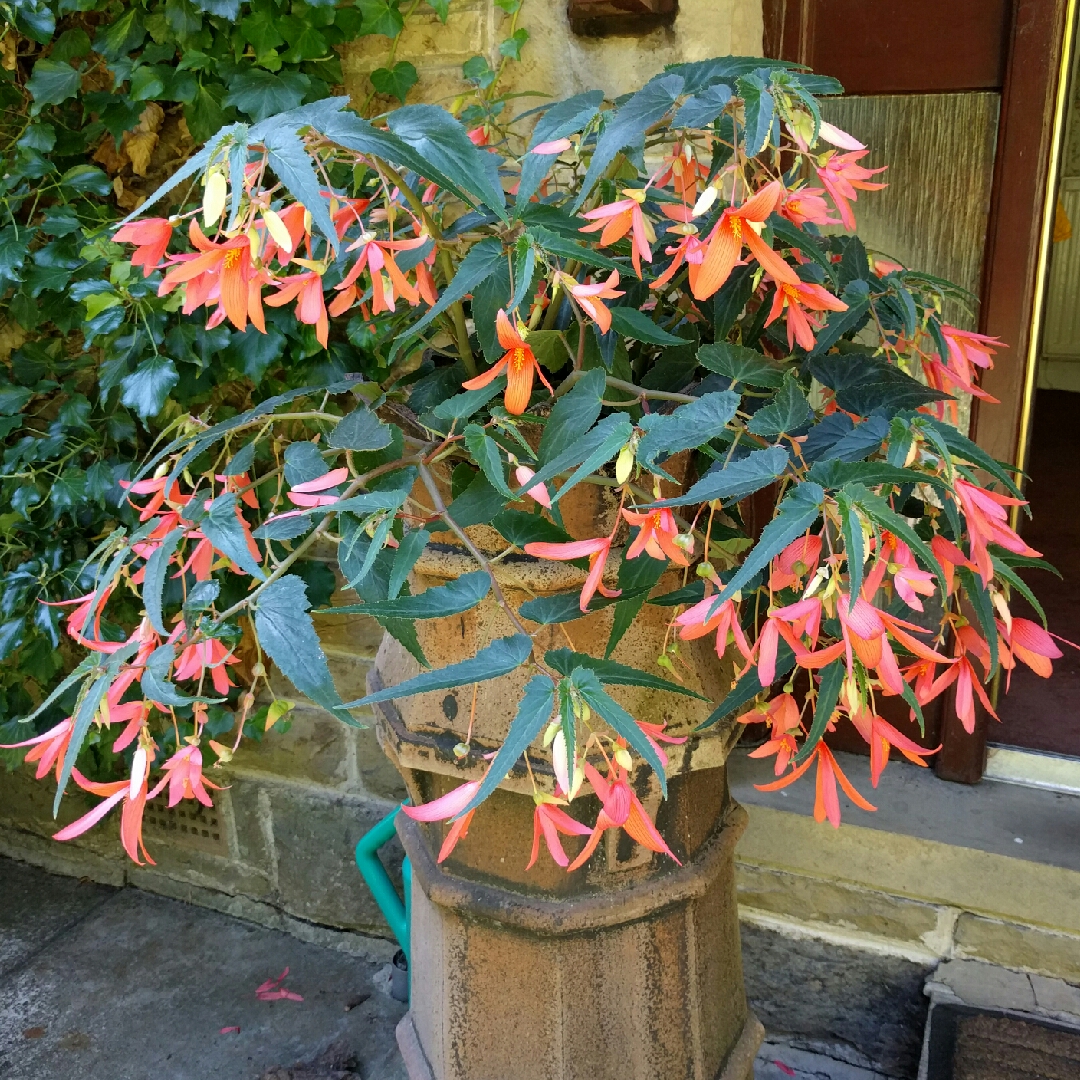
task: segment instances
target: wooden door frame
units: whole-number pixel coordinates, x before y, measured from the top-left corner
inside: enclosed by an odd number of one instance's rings
[[[983,380],[983,387],[1002,402],[980,410],[976,400],[972,415],[972,438],[996,458],[1023,465],[1030,416],[1035,357],[1052,215],[1054,183],[1070,57],[1066,53],[1067,38],[1071,41],[1078,0],[1014,0],[1011,8],[991,202],[980,290],[979,331],[998,337],[1009,346]],[[763,0],[765,56],[802,63],[810,56],[816,0]],[[979,715],[974,736],[964,732],[948,701],[942,723],[942,746],[935,768],[941,778],[966,783],[979,782],[985,769],[988,716]]]

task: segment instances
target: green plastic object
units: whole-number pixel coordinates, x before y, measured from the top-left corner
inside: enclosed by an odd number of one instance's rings
[[[406,957],[410,959],[410,919],[411,865],[406,857],[402,867],[405,898],[404,902],[398,894],[390,878],[378,857],[378,850],[395,835],[395,820],[401,808],[397,808],[367,832],[356,845],[355,858],[359,870]]]

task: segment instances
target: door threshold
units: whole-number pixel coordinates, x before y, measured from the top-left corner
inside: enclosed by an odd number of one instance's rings
[[[987,759],[984,777],[991,780],[1080,795],[1080,758],[1005,746],[989,745],[987,751]]]

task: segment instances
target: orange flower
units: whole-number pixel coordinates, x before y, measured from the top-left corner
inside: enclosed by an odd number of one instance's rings
[[[817,168],[818,177],[832,198],[840,214],[844,226],[849,230],[854,230],[856,226],[855,219],[849,203],[857,200],[857,189],[868,190],[883,189],[887,184],[866,182],[870,176],[884,171],[886,167],[870,169],[855,164],[870,151],[864,149],[844,154],[833,153],[823,167]]]
[[[866,811],[876,811],[875,807],[862,797],[843,773],[831,752],[823,742],[818,742],[809,758],[782,779],[763,785],[755,785],[758,791],[774,791],[786,787],[798,779],[817,761],[818,765],[814,814],[815,820],[820,823],[828,819],[835,829],[840,825],[840,809],[836,787],[837,781],[850,800]]]
[[[789,348],[793,347],[796,341],[807,352],[812,351],[815,345],[814,331],[821,328],[822,320],[806,312],[843,311],[849,307],[822,286],[801,281],[795,284],[777,282],[771,309],[765,325],[771,325],[787,308],[787,336]]]
[[[608,246],[618,241],[628,233],[632,233],[631,253],[633,265],[639,279],[641,278],[641,260],[652,262],[652,254],[648,243],[657,241],[651,222],[643,215],[642,208],[646,193],[643,189],[623,190],[624,198],[613,203],[599,207],[582,215],[593,223],[581,228],[580,232],[593,232],[602,230],[600,241],[601,246]]]
[[[189,237],[199,253],[175,256],[173,261],[179,264],[167,272],[158,290],[158,296],[165,296],[181,284],[187,283],[183,311],[188,314],[212,300],[219,300],[229,320],[238,330],[244,330],[247,324],[250,301],[249,280],[252,274],[251,243],[246,235],[237,236],[219,245],[208,240],[193,218],[189,227]]]
[[[266,305],[274,307],[279,307],[293,300],[297,300],[296,314],[300,322],[316,327],[316,337],[324,349],[328,343],[328,317],[323,292],[321,275],[315,271],[309,271],[305,273],[284,278],[281,283],[282,287],[278,292],[266,298]]]
[[[525,553],[540,558],[564,561],[569,561],[589,557],[589,572],[581,593],[579,605],[582,612],[587,611],[589,603],[598,590],[606,597],[614,597],[620,595],[621,590],[609,591],[603,586],[602,579],[604,568],[612,540],[611,536],[567,543],[534,542],[526,544],[524,548]]]
[[[130,223],[120,228],[113,238],[114,242],[135,244],[137,249],[131,260],[132,266],[143,266],[144,277],[148,277],[159,265],[164,257],[172,235],[173,225],[168,219],[154,218]]]
[[[927,767],[923,758],[937,752],[941,748],[933,749],[923,748],[905,736],[883,718],[868,710],[862,710],[851,715],[852,722],[864,739],[870,745],[872,786],[877,788],[880,776],[888,761],[890,748],[895,747],[908,760],[917,765]]]
[[[496,318],[498,341],[507,352],[488,371],[463,383],[463,387],[468,390],[481,388],[487,385],[505,370],[507,377],[507,387],[504,397],[504,403],[508,412],[514,415],[521,415],[528,406],[532,391],[534,376],[538,375],[551,394],[555,393],[541,370],[534,354],[520,334],[511,324],[504,310],[500,309]]]
[[[772,181],[738,207],[730,206],[723,211],[708,240],[708,249],[692,288],[694,297],[699,300],[707,299],[720,289],[740,259],[744,245],[762,267],[779,283],[797,285],[802,284],[793,268],[775,251],[759,237],[758,230],[776,208],[785,190],[779,181]]]
[[[602,299],[612,299],[622,296],[624,292],[616,289],[620,279],[619,271],[612,271],[605,281],[593,284],[577,283],[575,279],[564,273],[560,272],[558,276],[561,283],[579,304],[584,312],[597,323],[601,333],[605,334],[610,330],[612,319],[608,306],[598,302]]]
[[[678,528],[671,511],[667,509],[654,510],[647,513],[636,513],[624,508],[621,514],[628,523],[639,527],[639,532],[626,554],[626,558],[636,558],[644,552],[653,558],[665,561],[669,559],[680,566],[689,566],[689,561],[686,552],[674,542],[679,536]]]

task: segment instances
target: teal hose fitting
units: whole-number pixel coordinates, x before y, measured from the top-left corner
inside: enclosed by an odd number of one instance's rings
[[[410,959],[410,919],[411,868],[409,860],[405,859],[402,869],[405,900],[400,899],[390,878],[378,857],[378,850],[395,835],[395,823],[400,807],[393,811],[367,832],[356,845],[355,856],[357,867],[405,955],[406,961]]]

